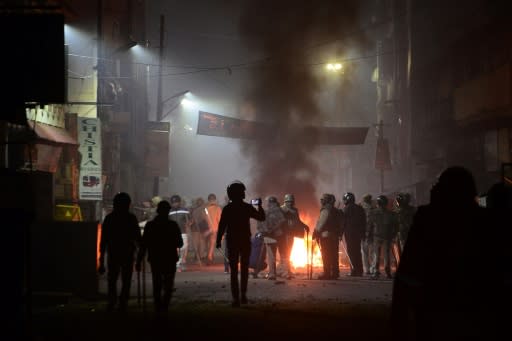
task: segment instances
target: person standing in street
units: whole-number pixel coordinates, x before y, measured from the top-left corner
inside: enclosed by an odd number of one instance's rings
[[[342,232],[340,235],[340,239],[344,236],[347,247],[346,247],[348,256],[350,260],[351,271],[347,276],[352,276],[359,277],[363,275],[363,266],[361,252],[361,244],[365,236],[366,228],[366,214],[363,208],[355,203],[355,194],[348,192],[343,196],[344,210],[344,224]]]
[[[141,237],[140,230],[136,216],[129,211],[131,203],[131,197],[126,193],[122,192],[115,195],[113,201],[113,211],[106,216],[103,222],[101,230],[100,251],[98,272],[101,274],[105,273],[105,256],[107,259],[108,301],[107,310],[112,311],[119,302],[118,308],[121,312],[126,310],[129,296],[136,250],[141,241]],[[117,295],[117,281],[120,274],[122,283],[120,296],[118,302]]]
[[[362,199],[361,206],[365,210],[366,220],[365,234],[363,239],[361,242],[361,252],[362,258],[363,268],[365,275],[371,275],[371,262],[372,246],[373,238],[371,235],[371,229],[369,224],[370,220],[370,216],[374,207],[373,208],[372,198],[371,194],[365,194]]]
[[[207,219],[206,220],[209,226],[209,230],[208,235],[204,238],[206,239],[207,257],[207,265],[213,264],[214,260],[214,254],[216,238],[220,217],[222,212],[222,208],[218,205],[216,195],[212,193],[208,195],[208,201],[204,209],[205,214]]]
[[[321,204],[320,216],[319,217],[313,234],[313,238],[320,244],[324,273],[317,278],[325,281],[339,278],[339,233],[341,228],[343,217],[343,212],[335,207],[334,206],[336,200],[334,194],[323,194],[320,200]]]
[[[377,208],[373,210],[370,219],[371,234],[373,237],[373,244],[372,249],[373,253],[371,269],[373,279],[378,279],[380,276],[380,267],[381,251],[383,254],[384,268],[387,278],[392,279],[391,268],[391,249],[393,240],[396,236],[398,231],[398,220],[396,214],[388,209],[388,198],[382,194],[377,197]]]
[[[290,259],[291,254],[293,247],[295,237],[304,238],[304,234],[306,231],[309,235],[309,227],[300,220],[299,210],[295,205],[295,198],[293,194],[285,194],[284,198],[284,202],[282,206],[281,204],[281,209],[284,214],[286,221],[285,235],[287,240],[287,259]],[[290,271],[287,278],[289,279],[293,278],[291,271]]]
[[[192,220],[191,216],[190,211],[183,207],[182,198],[178,195],[173,195],[170,199],[171,209],[169,213],[169,218],[177,223],[179,227],[182,234],[183,245],[180,249],[178,262],[177,267],[179,272],[186,271],[187,258],[188,256],[189,241],[191,241],[191,228]]]
[[[265,221],[258,222],[257,231],[263,234],[265,247],[267,254],[267,260],[269,268],[269,271],[266,277],[269,280],[276,280],[277,274],[276,260],[278,250],[282,267],[283,267],[285,276],[287,276],[289,271],[289,259],[287,258],[287,241],[284,229],[286,221],[283,213],[275,196],[271,196],[267,198],[266,217]]]
[[[257,209],[252,205],[244,202],[246,189],[243,183],[237,181],[230,184],[227,188],[227,192],[230,202],[223,208],[219,224],[216,241],[216,247],[220,249],[223,236],[226,233],[226,239],[230,269],[230,281],[233,307],[238,307],[242,304],[247,304],[247,291],[249,271],[249,260],[251,249],[251,241],[250,218],[260,221],[265,221],[265,212],[262,207],[261,199],[257,199],[256,205]],[[240,262],[240,284],[238,278],[239,264]]]
[[[398,240],[401,254],[407,239],[408,233],[412,224],[414,215],[416,211],[416,208],[410,205],[410,193],[400,193],[395,197],[396,206],[395,211],[397,215],[398,221]]]
[[[463,167],[453,166],[444,170],[430,191],[430,202],[418,208],[413,221],[396,274],[393,286],[391,310],[391,323],[392,339],[399,341],[498,340],[503,339],[509,332],[510,318],[506,311],[511,307],[505,299],[509,293],[503,292],[503,271],[509,264],[503,263],[503,251],[510,240],[504,232],[509,230],[509,225],[505,227],[496,219],[500,213],[492,209],[480,207],[477,202],[477,190],[474,178],[470,171]]]
[[[141,246],[137,258],[136,269],[139,273],[147,250],[148,254],[148,260],[151,266],[154,304],[155,312],[167,312],[171,300],[176,271],[176,264],[179,258],[178,250],[183,246],[183,241],[180,229],[177,223],[168,218],[171,207],[168,201],[163,200],[158,203],[157,208],[157,216],[152,220],[146,224]]]

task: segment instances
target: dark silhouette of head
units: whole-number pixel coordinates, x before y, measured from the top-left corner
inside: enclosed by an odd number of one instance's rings
[[[388,198],[384,195],[380,195],[376,198],[377,206],[381,208],[386,208],[388,204]]]
[[[240,181],[236,181],[232,183],[227,187],[227,194],[230,200],[233,201],[242,201],[245,197],[245,192],[246,188],[244,184]]]
[[[327,193],[323,194],[320,200],[322,205],[328,204],[333,205],[335,204],[336,200],[335,196],[332,194]]]
[[[370,194],[366,194],[362,197],[362,201],[367,204],[371,205],[372,203],[372,195]]]
[[[435,205],[460,206],[464,206],[476,203],[475,199],[477,195],[477,191],[475,181],[470,171],[460,166],[453,166],[455,167],[450,167],[443,171],[439,177],[437,182],[431,190],[431,195],[430,202]]]
[[[113,203],[113,207],[115,211],[128,211],[131,203],[131,199],[129,195],[127,193],[123,192],[119,192],[114,196]]]
[[[409,205],[410,201],[410,194],[408,193],[399,193],[396,197],[395,199],[398,206],[399,207],[404,207]]]
[[[511,210],[512,208],[512,187],[507,186],[501,182],[495,184],[491,186],[487,193],[486,202],[486,207],[494,209],[506,210],[504,209]]]
[[[157,206],[157,214],[161,216],[168,216],[169,213],[171,209],[171,206],[169,202],[165,200],[163,200],[159,202]]]
[[[343,199],[343,203],[346,205],[355,203],[355,195],[353,193],[349,192],[348,192],[344,194]]]

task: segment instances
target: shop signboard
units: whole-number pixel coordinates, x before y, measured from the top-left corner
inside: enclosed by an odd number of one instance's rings
[[[101,201],[103,188],[102,181],[101,142],[101,126],[99,118],[92,118],[78,117],[78,138],[80,158],[79,200],[96,200]]]

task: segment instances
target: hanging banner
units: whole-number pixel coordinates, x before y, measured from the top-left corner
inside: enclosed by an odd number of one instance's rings
[[[96,118],[87,118],[79,117],[77,121],[78,123],[78,138],[80,158],[79,196],[80,200],[102,200],[102,192],[103,188],[102,181],[101,144],[101,127],[100,120]]]
[[[268,138],[272,133],[272,129],[276,130],[275,135],[279,135],[277,129],[270,124],[245,120],[199,111],[197,134],[202,135],[225,137],[246,139]],[[365,139],[368,131],[368,127],[322,127],[304,126],[300,128],[303,134],[313,140],[316,144],[327,145],[355,145],[364,144]]]
[[[169,144],[170,122],[146,122],[145,140],[144,167],[145,176],[150,176],[169,177]]]
[[[391,160],[390,155],[389,144],[388,140],[383,138],[379,138],[378,140],[377,138],[377,144],[375,162],[375,168],[381,170],[391,170]]]

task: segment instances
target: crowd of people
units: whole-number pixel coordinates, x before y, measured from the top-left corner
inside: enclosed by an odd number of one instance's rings
[[[476,187],[472,174],[462,167],[451,167],[444,171],[432,189],[430,204],[417,208],[411,205],[411,196],[407,193],[398,193],[391,201],[386,195],[378,195],[375,200],[367,193],[358,204],[354,193],[348,192],[342,196],[343,208],[337,207],[334,194],[324,193],[320,199],[321,207],[315,226],[311,228],[302,222],[292,194],[286,194],[281,205],[275,195],[245,203],[245,185],[236,181],[227,187],[227,203],[221,208],[214,194],[209,194],[207,202],[196,200],[191,208],[186,208],[180,196],[174,195],[168,200],[157,200],[155,214],[145,225],[142,234],[135,216],[130,211],[130,196],[119,192],[114,199],[113,211],[106,216],[102,224],[99,273],[105,273],[105,258],[108,268],[108,309],[112,310],[116,304],[121,310],[126,309],[133,268],[139,271],[146,256],[151,266],[155,311],[166,311],[171,300],[176,270],[186,271],[189,249],[198,263],[213,264],[215,248],[222,254],[225,272],[229,273],[233,307],[247,303],[247,286],[250,267],[255,278],[268,267],[265,278],[275,281],[278,276],[288,279],[294,278],[290,264],[290,253],[294,237],[312,233],[312,238],[320,247],[324,272],[316,278],[320,280],[331,280],[339,278],[339,247],[343,248],[351,265],[348,275],[353,277],[368,276],[373,279],[379,279],[382,269],[388,278],[394,278],[392,320],[394,326],[402,326],[404,321],[412,322],[414,330],[396,327],[397,337],[404,339],[432,339],[449,323],[453,331],[469,321],[478,322],[468,312],[475,313],[490,328],[494,323],[485,312],[495,309],[497,301],[511,281],[510,271],[506,270],[510,256],[505,246],[497,247],[495,236],[503,236],[506,241],[511,232],[503,229],[510,206],[510,189],[502,184],[489,189],[486,209],[478,204]],[[466,277],[476,267],[495,276],[492,280],[465,281]],[[484,290],[492,295],[491,299],[475,302],[467,299],[478,290]],[[250,225],[251,218],[257,221],[257,232],[253,237]],[[122,282],[121,294],[117,297],[117,280],[120,274]],[[471,332],[483,332],[480,327],[467,329]],[[279,255],[281,269],[278,273],[276,263]],[[476,250],[480,250],[480,257],[475,257]],[[510,294],[503,296],[510,302]],[[392,273],[393,259],[396,272]]]

